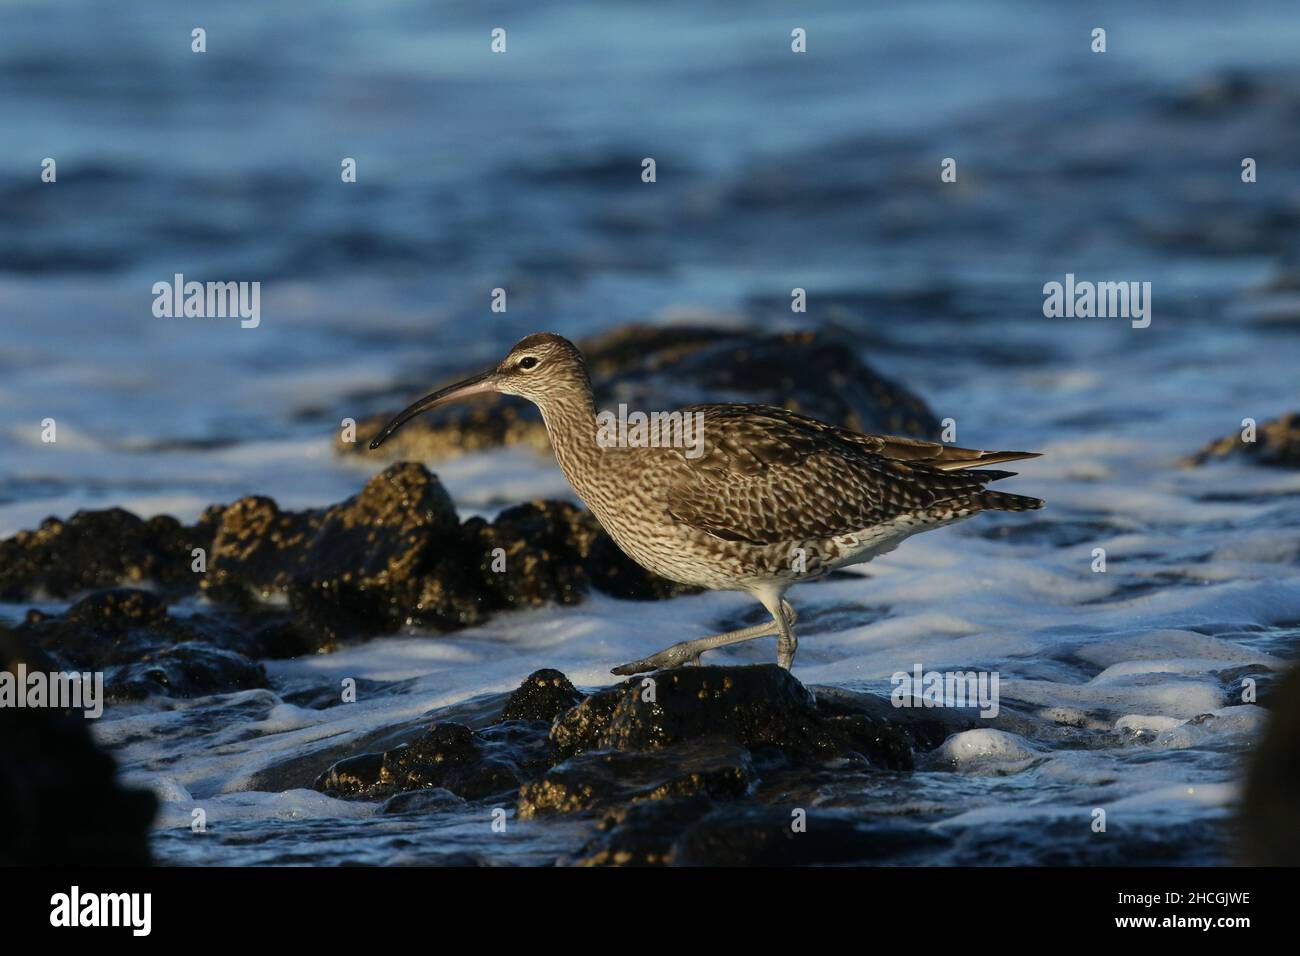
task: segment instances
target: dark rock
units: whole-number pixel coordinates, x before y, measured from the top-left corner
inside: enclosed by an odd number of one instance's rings
[[[214,542],[214,549],[209,558],[209,571],[203,587],[219,599],[245,598],[243,591],[264,599],[282,590],[292,581],[302,562],[314,528],[313,513],[283,513],[271,498],[251,496],[239,500],[225,509]]]
[[[315,781],[314,789],[333,795],[353,795],[361,793],[373,787],[379,783],[384,760],[384,753],[366,753],[341,760],[334,764]]]
[[[337,649],[338,639],[334,626],[319,626],[312,620],[292,613],[263,609],[247,612],[228,612],[194,615],[188,620],[191,625],[221,645],[260,658],[285,659]]]
[[[824,716],[832,718],[867,717],[873,724],[890,726],[906,732],[914,750],[920,752],[932,750],[956,733],[982,726],[995,726],[988,720],[980,717],[978,709],[950,707],[926,708],[897,708],[887,698],[829,686],[814,686],[811,690],[816,696],[818,710]]]
[[[519,818],[526,819],[553,813],[574,813],[617,804],[677,798],[702,794],[715,799],[734,799],[745,795],[755,775],[749,753],[742,747],[722,741],[699,741],[667,749],[643,753],[612,751],[587,752],[567,760],[547,772],[541,780],[525,784],[519,792]]]
[[[590,515],[566,502],[539,500],[504,510],[491,523],[471,518],[464,526],[465,552],[477,558],[479,580],[496,607],[529,607],[547,603],[574,604],[582,601],[588,586],[585,558],[595,537],[602,533]]]
[[[562,713],[578,705],[583,698],[563,673],[550,668],[537,671],[530,675],[512,695],[502,712],[501,720],[532,720],[550,723]]]
[[[550,763],[545,723],[530,721],[506,721],[476,732],[461,724],[441,721],[411,743],[398,746],[379,755],[367,754],[346,758],[333,765],[316,779],[315,788],[339,796],[381,800],[403,791],[440,788],[466,799],[477,799],[514,792],[522,783],[540,776]]]
[[[66,622],[82,625],[108,635],[120,635],[132,628],[167,625],[168,613],[166,604],[157,596],[145,591],[133,589],[113,589],[90,595],[70,607],[65,617]]]
[[[860,821],[844,815],[807,808],[754,807],[718,808],[688,827],[674,843],[669,853],[670,864],[689,866],[779,866],[899,863],[926,852],[932,854],[948,841],[923,825],[908,825],[895,819],[879,822]],[[805,809],[805,831],[795,831],[795,810]]]
[[[590,695],[572,709],[558,716],[551,726],[549,735],[552,746],[561,758],[567,758],[592,749],[599,749],[607,738],[611,721],[618,704],[633,685],[640,687],[641,678],[634,678],[619,685]]]
[[[106,676],[106,692],[111,699],[142,699],[156,695],[189,698],[269,686],[264,666],[239,654],[199,642],[189,642],[146,653],[136,662],[112,669]]]
[[[156,694],[173,697],[190,697],[268,686],[265,669],[245,654],[252,649],[248,636],[238,629],[218,625],[200,615],[187,619],[173,618],[157,595],[133,589],[115,589],[91,594],[75,604],[61,617],[32,611],[13,634],[27,646],[45,654],[62,670],[103,672],[108,699],[138,699]]]
[[[1210,443],[1186,459],[1184,463],[1190,465],[1201,465],[1211,460],[1239,456],[1259,464],[1291,468],[1300,467],[1300,412],[1292,412],[1275,419],[1261,423],[1257,426],[1256,442],[1242,442],[1240,430]]]
[[[863,714],[823,718],[821,733],[815,740],[819,753],[840,756],[856,754],[866,758],[873,766],[894,770],[911,770],[914,766],[913,749],[915,740],[902,726]]]
[[[476,764],[481,757],[481,750],[471,730],[463,725],[447,723],[436,725],[412,744],[384,753],[379,781],[404,787],[437,786],[432,781],[462,768]]]
[[[822,759],[850,752],[861,753],[877,765],[897,769],[911,769],[911,737],[886,720],[864,714],[821,714],[811,694],[788,672],[772,664],[736,667],[695,666],[659,671],[647,678],[636,678],[587,698],[582,704],[556,719],[550,736],[557,753],[566,756],[602,749],[643,751],[705,738],[723,738],[750,748],[776,749],[793,758]],[[653,701],[643,681],[653,679]]]
[[[670,863],[673,844],[687,827],[708,814],[715,806],[706,794],[699,793],[687,797],[634,803],[612,809],[603,816],[598,827],[598,833],[577,855],[575,863],[585,866],[649,866],[664,865]]]
[[[476,621],[471,587],[455,588],[452,583],[464,577],[454,556],[460,527],[453,505],[436,477],[417,464],[394,465],[370,480],[359,494],[325,510],[283,513],[270,498],[244,498],[225,509],[215,537],[204,587],[217,597],[263,598],[293,590],[298,612],[321,621],[336,616],[359,628],[388,631],[404,623],[462,622],[467,612]]]
[[[858,430],[934,438],[939,421],[920,398],[866,366],[849,343],[824,333],[810,331],[763,335],[702,328],[629,325],[578,343],[588,363],[598,407],[613,407],[622,401],[639,408],[674,408],[702,401],[736,401],[775,405]],[[389,457],[433,460],[506,444],[527,444],[544,451],[550,446],[537,411],[518,398],[502,396],[446,407],[412,420],[385,444]],[[385,413],[363,421],[358,430],[367,435],[377,432],[393,415]],[[428,388],[435,383],[411,383],[394,402],[407,403],[406,393]],[[363,453],[365,442],[337,443],[342,453]]]
[[[95,745],[84,718],[49,709],[1,707],[0,712],[0,866],[140,865],[149,863],[148,830],[157,807],[151,792],[122,789],[115,780],[115,761]],[[15,636],[0,630],[0,669],[14,672],[19,662],[31,669],[47,670],[48,660],[27,648]]]
[[[467,800],[442,787],[428,789],[402,792],[390,797],[380,808],[379,813],[386,815],[427,813],[441,810],[456,809],[465,806]]]
[[[658,672],[650,678],[656,682],[654,702],[647,701],[639,680],[621,694],[598,746],[642,750],[720,734],[748,746],[769,746],[805,749],[811,747],[817,716],[812,696],[789,672],[772,664],[747,667],[688,667]]]
[[[209,509],[195,526],[184,526],[168,515],[145,520],[117,508],[101,511],[79,511],[66,522],[49,517],[35,531],[21,531],[0,543],[0,600],[21,601],[42,593],[57,598],[71,597],[85,591],[131,583],[153,582],[170,595],[185,595],[196,591],[200,576],[192,570],[192,548],[210,549],[218,510]]]

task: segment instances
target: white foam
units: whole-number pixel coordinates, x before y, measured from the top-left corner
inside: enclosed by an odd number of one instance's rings
[[[1148,732],[1159,732],[1178,726],[1183,723],[1182,719],[1159,715],[1133,715],[1122,716],[1115,723],[1115,732],[1134,735]]]
[[[1243,705],[1218,709],[1195,721],[1187,721],[1161,731],[1157,734],[1153,746],[1164,749],[1184,749],[1220,741],[1224,738],[1236,736],[1245,737],[1245,742],[1261,733],[1268,720],[1268,714],[1263,708],[1253,705]]]
[[[987,728],[959,732],[947,738],[934,754],[936,761],[960,772],[1005,774],[1024,770],[1040,755],[1040,751],[1027,740],[1019,735]]]

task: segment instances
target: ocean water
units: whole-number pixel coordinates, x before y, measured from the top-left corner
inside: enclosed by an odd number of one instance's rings
[[[792,591],[802,622],[797,676],[806,683],[887,693],[896,670],[996,670],[1004,706],[1033,719],[952,739],[912,776],[863,788],[831,783],[819,797],[826,809],[923,822],[952,841],[924,863],[1109,860],[1214,863],[1233,858],[1225,827],[1263,712],[1241,698],[1240,678],[1268,679],[1295,657],[1300,636],[1300,474],[1228,462],[1187,470],[1178,460],[1209,440],[1298,407],[1300,217],[1300,13],[1293,4],[1187,5],[1178,14],[1115,3],[1077,11],[1029,2],[905,7],[650,4],[362,3],[333,8],[141,3],[123,11],[72,1],[53,24],[43,4],[12,2],[0,17],[0,535],[90,507],[194,518],[206,505],[257,492],[295,509],[346,498],[381,466],[331,451],[340,420],[390,409],[447,372],[493,361],[517,336],[543,328],[578,337],[630,322],[701,322],[763,331],[812,325],[848,335],[872,365],[919,392],[965,445],[1042,450],[1005,488],[1047,499],[1042,513],[986,516],[913,539],[855,576]],[[95,729],[132,780],[161,794],[156,854],[180,863],[441,862],[469,852],[494,862],[553,863],[580,837],[580,822],[517,823],[497,842],[477,810],[395,818],[308,791],[257,792],[261,770],[516,684],[535,668],[556,666],[581,687],[606,685],[609,667],[748,614],[744,595],[708,594],[642,606],[596,596],[581,606],[512,613],[456,635],[397,634],[326,656],[269,664],[275,690],[111,709]],[[433,465],[466,516],[536,496],[571,497],[553,462],[514,448]],[[154,318],[151,286],[173,277],[262,282],[262,323]],[[1043,317],[1043,284],[1070,274],[1097,281],[1151,281],[1152,323]],[[346,677],[391,682],[388,692],[355,705],[314,711],[284,698]],[[1116,831],[1145,836],[1110,850],[1088,824],[1102,806]],[[771,641],[713,653],[715,663],[770,660]],[[792,27],[808,29],[809,54],[788,52]],[[508,54],[488,53],[488,32],[507,28]],[[808,314],[788,312],[793,286],[808,289]],[[358,183],[339,182],[340,158],[357,158]],[[1108,52],[1088,51],[1093,26],[1108,29]],[[210,833],[190,834],[193,807],[206,809]],[[208,30],[208,53],[190,53],[192,27]],[[487,309],[495,286],[509,290],[507,313]],[[943,158],[958,160],[958,183],[939,183]],[[38,181],[45,156],[58,160],[58,183]],[[658,183],[640,183],[644,156],[657,158]],[[1258,182],[1240,181],[1241,158],[1258,160]],[[57,420],[58,443],[40,441],[42,419]],[[1091,570],[1096,547],[1107,549],[1106,573]]]

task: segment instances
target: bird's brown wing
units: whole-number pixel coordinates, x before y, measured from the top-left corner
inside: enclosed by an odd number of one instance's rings
[[[683,414],[703,413],[703,453],[693,459],[677,450],[673,477],[665,491],[666,508],[676,520],[724,540],[763,544],[799,541],[858,531],[898,516],[922,512],[946,500],[967,498],[1006,472],[964,472],[963,468],[1034,455],[1011,452],[989,453],[909,439],[857,433],[769,406],[711,404],[685,407]]]

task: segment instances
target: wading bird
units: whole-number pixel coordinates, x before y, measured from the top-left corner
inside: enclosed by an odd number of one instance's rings
[[[582,355],[567,338],[539,332],[521,339],[495,368],[425,396],[397,415],[369,444],[374,450],[408,420],[435,407],[475,394],[494,392],[525,397],[540,409],[556,458],[568,482],[621,549],[644,568],[671,580],[708,589],[744,591],[758,600],[772,617],[771,622],[679,643],[641,660],[612,669],[614,674],[630,674],[697,661],[705,650],[775,634],[779,665],[789,670],[795,658],[794,609],[783,598],[789,586],[894,550],[905,538],[988,510],[1021,511],[1043,507],[1040,499],[986,490],[986,484],[1012,473],[968,469],[1038,456],[1034,453],[974,450],[906,438],[862,434],[767,405],[703,404],[682,409],[683,416],[703,423],[703,447],[629,447],[601,439],[591,384]]]

